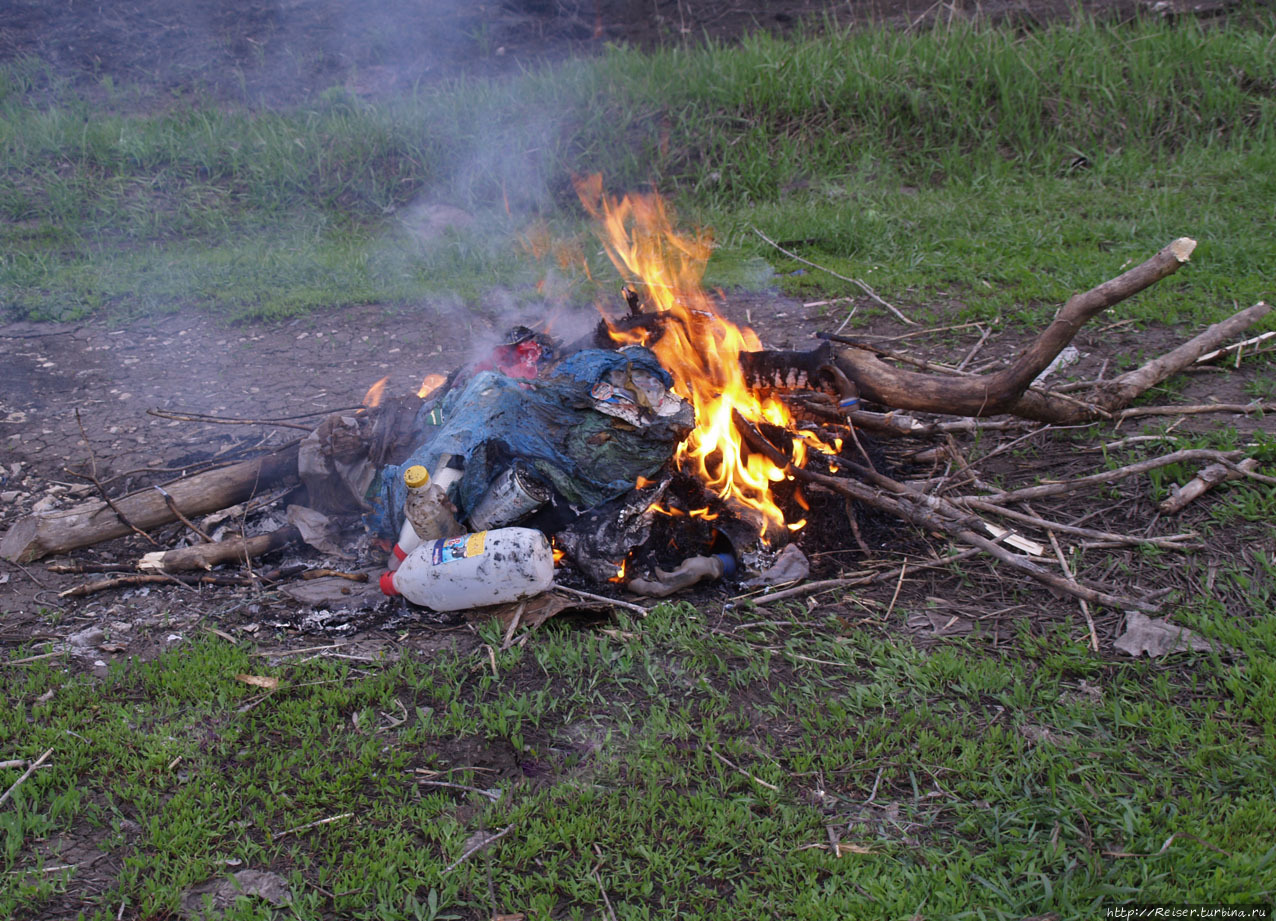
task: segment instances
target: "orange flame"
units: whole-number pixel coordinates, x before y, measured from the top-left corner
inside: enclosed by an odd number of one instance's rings
[[[603,194],[601,175],[577,180],[577,191],[586,210],[603,225],[599,235],[610,258],[627,281],[639,281],[658,310],[668,313],[662,335],[652,343],[646,332],[626,333],[612,329],[611,336],[619,342],[649,345],[675,380],[675,391],[695,407],[696,427],[676,452],[677,464],[699,475],[709,487],[730,503],[758,512],[763,539],[787,527],[782,512],[769,497],[771,484],[786,479],[785,471],[764,456],[748,451],[733,421],[733,410],[752,422],[787,427],[793,417],[779,400],[762,399],[747,386],[739,359],[740,352],[760,350],[762,344],[752,329],[737,327],[719,315],[700,283],[713,243],[709,232],[686,237],[673,230],[673,215],[659,196],[636,195],[617,200]],[[801,465],[806,457],[805,441],[796,441],[793,462]]]
[[[426,375],[417,394],[419,398],[425,399],[446,382],[446,376],[435,373]]]
[[[375,408],[379,405],[383,397],[385,388],[388,381],[388,376],[382,378],[371,386],[365,395],[362,401],[362,405],[367,409]]]

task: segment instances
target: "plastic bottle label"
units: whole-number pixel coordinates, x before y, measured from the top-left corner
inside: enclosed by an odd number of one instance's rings
[[[486,531],[481,531],[475,533],[436,541],[432,549],[431,558],[433,565],[453,562],[480,555],[484,552],[485,545]]]

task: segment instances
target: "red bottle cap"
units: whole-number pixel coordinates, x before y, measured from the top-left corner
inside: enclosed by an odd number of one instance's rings
[[[389,596],[396,596],[400,594],[394,583],[394,572],[384,572],[380,578],[380,587],[383,593]]]

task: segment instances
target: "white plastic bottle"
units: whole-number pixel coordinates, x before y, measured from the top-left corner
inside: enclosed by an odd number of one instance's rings
[[[387,562],[388,568],[392,571],[398,568],[409,553],[423,542],[440,538],[453,537],[465,533],[465,529],[458,524],[454,516],[454,508],[448,500],[444,486],[437,482],[431,482],[430,474],[424,466],[413,465],[404,472],[404,479],[407,490],[404,503],[405,518],[398,540]]]
[[[397,570],[383,574],[379,583],[386,595],[401,595],[411,602],[441,612],[462,610],[525,599],[547,590],[553,584],[553,553],[548,540],[541,531],[525,528],[504,528],[425,542],[410,553]]]

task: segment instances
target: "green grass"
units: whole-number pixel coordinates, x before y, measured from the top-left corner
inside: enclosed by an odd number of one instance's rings
[[[494,677],[485,652],[378,663],[285,659],[273,667],[216,637],[189,642],[152,663],[116,666],[105,681],[69,676],[56,659],[7,670],[0,741],[7,756],[54,755],[0,813],[0,914],[32,919],[76,888],[76,870],[48,871],[31,857],[38,842],[70,832],[104,852],[120,871],[108,890],[81,903],[86,918],[165,916],[190,887],[244,868],[270,870],[287,879],[295,900],[285,911],[245,902],[229,918],[404,918],[523,911],[531,918],[601,916],[600,882],[620,919],[685,917],[1016,918],[1055,910],[1064,918],[1096,918],[1105,906],[1163,901],[1269,903],[1276,890],[1276,786],[1269,767],[1276,756],[1276,622],[1265,594],[1244,629],[1204,598],[1192,626],[1243,650],[1238,662],[1203,656],[1161,664],[1100,662],[1061,625],[1036,630],[1026,621],[1017,642],[994,651],[978,636],[923,653],[863,623],[843,626],[804,611],[768,625],[734,627],[759,618],[742,609],[716,633],[693,608],[665,606],[637,624],[619,618],[620,638],[557,623],[497,658]],[[474,832],[514,827],[501,841],[446,873]],[[268,698],[233,678],[242,672],[278,676],[282,688]],[[432,778],[499,791],[499,800],[417,782]],[[848,847],[840,858],[828,852],[829,826]],[[354,815],[288,834],[291,829],[348,813]],[[1221,574],[1220,591],[1240,573]]]
[[[802,39],[750,38],[740,46],[640,52],[621,49],[511,77],[437,84],[373,105],[336,87],[289,111],[226,110],[107,87],[90,102],[30,60],[0,69],[0,293],[11,316],[64,319],[100,312],[119,317],[194,306],[237,316],[280,316],[371,301],[402,303],[450,290],[474,301],[494,286],[531,301],[547,269],[519,251],[518,236],[538,220],[567,241],[587,240],[570,176],[600,170],[613,191],[653,187],[675,198],[687,220],[717,227],[719,246],[708,277],[719,283],[765,284],[774,268],[788,290],[842,294],[841,284],[784,258],[751,233],[754,225],[827,267],[863,278],[904,304],[959,301],[970,316],[1031,315],[1183,234],[1201,239],[1190,284],[1172,283],[1140,302],[1138,317],[1193,321],[1215,315],[1221,302],[1252,301],[1269,291],[1276,250],[1276,57],[1270,54],[1271,12],[1227,25],[1145,22],[1118,26],[1081,21],[1026,33],[969,24],[915,35],[868,29]],[[470,210],[478,223],[421,246],[407,238],[398,219],[420,201],[439,201]],[[590,286],[576,273],[566,295],[584,297]]]

